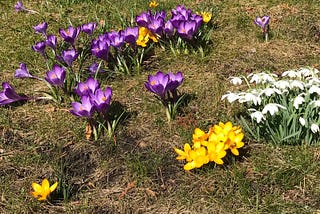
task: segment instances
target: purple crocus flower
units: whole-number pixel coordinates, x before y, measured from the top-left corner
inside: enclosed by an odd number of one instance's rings
[[[110,48],[110,41],[102,36],[98,38],[100,39],[94,40],[92,41],[91,50],[92,54],[98,58],[105,60],[107,61]]]
[[[67,30],[61,29],[59,29],[60,36],[65,40],[63,41],[65,41],[71,44],[72,45],[74,45],[74,43],[77,38],[80,31],[79,27],[75,28],[71,26],[69,26]]]
[[[33,44],[32,48],[35,52],[39,52],[40,54],[44,56],[45,55],[45,51],[46,43],[45,41],[39,41],[41,42],[37,42],[34,46]]]
[[[139,26],[143,27],[147,27],[150,21],[151,17],[151,11],[147,11],[149,12],[144,12],[137,16],[136,17],[136,21],[138,25]]]
[[[24,100],[28,100],[30,98],[23,96],[21,96],[17,94],[12,86],[7,82],[3,82],[2,85],[3,90],[0,93],[0,105],[5,105],[18,101]]]
[[[190,9],[186,9],[183,5],[179,5],[175,8],[177,9],[173,9],[171,10],[173,18],[174,16],[178,16],[181,15],[180,20],[184,20],[184,21],[188,20],[192,12]]]
[[[157,75],[149,75],[148,78],[148,82],[145,82],[145,87],[150,91],[158,95],[163,100],[164,100],[166,92],[167,92],[167,86],[169,82],[169,75],[162,73],[164,72],[159,71],[155,74]]]
[[[190,20],[197,22],[196,23],[196,32],[198,28],[199,28],[203,22],[203,20],[202,16],[196,14],[192,14],[190,18]]]
[[[163,29],[166,34],[170,36],[172,36],[174,33],[174,28],[172,23],[171,20],[169,20],[165,23],[164,28],[165,29]]]
[[[25,63],[20,63],[20,68],[16,70],[15,75],[13,75],[17,78],[33,78],[33,77],[29,72]]]
[[[161,19],[165,20],[166,18],[166,11],[163,10],[159,12],[155,12],[154,16],[153,14],[153,19]]]
[[[175,89],[182,84],[183,80],[183,76],[181,71],[180,71],[175,74],[174,74],[171,72],[168,73],[169,78],[169,82],[167,86],[167,89],[171,91],[177,90]]]
[[[25,9],[21,0],[20,0],[15,4],[14,8],[16,12],[24,11]]]
[[[265,16],[261,17],[261,18],[257,16],[255,20],[254,21],[256,25],[261,27],[264,33],[266,31],[266,27],[268,26],[270,18],[269,16]]]
[[[81,99],[81,103],[79,102],[73,102],[71,103],[72,107],[73,108],[69,111],[76,116],[83,117],[91,118],[93,113],[95,109],[94,110],[94,106],[92,103],[90,99],[90,97],[86,96],[82,96]]]
[[[155,19],[151,20],[147,27],[150,31],[158,35],[161,35],[163,31],[164,27],[164,20],[160,18],[159,19]]]
[[[30,74],[25,63],[20,63],[20,68],[16,70],[15,75],[13,75],[17,78],[33,78],[41,80],[39,77],[34,76]]]
[[[79,54],[73,49],[69,50],[66,50],[62,51],[62,57],[64,62],[67,63],[68,66],[71,67],[73,62],[73,61],[77,59]]]
[[[190,38],[191,40],[196,31],[196,21],[184,21],[180,23],[178,29],[177,27],[177,32],[180,37],[185,38],[190,40]]]
[[[52,70],[48,71],[46,74],[45,80],[50,84],[54,86],[62,87],[64,83],[66,75],[66,73],[65,69],[57,65],[53,65],[53,66]]]
[[[100,68],[99,69],[99,64],[96,62],[95,62],[90,66],[89,66],[88,70],[89,70],[91,74],[96,74],[96,72],[102,73],[100,72],[105,72],[105,70],[104,70]]]
[[[41,23],[39,23],[39,24],[33,27],[35,32],[35,33],[39,33],[45,35],[46,35],[46,31],[48,26],[49,25],[45,22]]]
[[[123,33],[119,32],[112,31],[107,34],[107,35],[110,42],[110,45],[114,47],[115,48],[120,48],[124,43],[124,38]]]
[[[133,46],[137,45],[136,44],[136,40],[138,39],[139,31],[139,27],[137,26],[135,27],[127,27],[123,32],[124,38],[126,42]]]
[[[98,111],[104,113],[106,112],[110,104],[111,99],[112,95],[112,89],[109,87],[107,87],[105,91],[99,88],[94,94],[95,95],[91,96],[91,100],[94,104],[97,110]]]
[[[91,22],[87,24],[83,24],[81,28],[81,30],[85,33],[89,35],[92,35],[95,28],[96,28],[97,24],[98,23],[95,23]]]
[[[48,35],[46,40],[45,42],[47,46],[53,48],[51,49],[55,49],[57,45],[57,39],[55,35]]]
[[[86,82],[79,82],[75,90],[76,94],[81,97],[84,96],[89,96],[94,94],[96,90],[100,87],[99,84],[99,82],[95,79],[91,77],[89,77]]]

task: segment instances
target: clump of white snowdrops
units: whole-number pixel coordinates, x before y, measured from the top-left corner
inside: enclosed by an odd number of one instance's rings
[[[244,127],[246,127],[252,136],[259,140],[270,140],[274,143],[279,144],[299,144],[303,143],[310,144],[316,144],[320,142],[319,134],[320,114],[320,80],[318,75],[319,71],[314,68],[302,68],[297,70],[291,70],[283,72],[281,76],[274,74],[263,73],[250,74],[246,77],[230,77],[230,82],[235,85],[242,85],[244,82],[247,86],[244,91],[232,92],[230,91],[222,96],[222,100],[226,99],[231,103],[236,101],[244,105],[246,112],[240,118]],[[238,88],[244,88],[243,86]]]

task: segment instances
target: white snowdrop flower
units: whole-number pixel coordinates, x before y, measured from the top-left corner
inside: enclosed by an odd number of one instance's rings
[[[284,80],[280,80],[273,83],[273,85],[277,88],[283,90],[288,89],[286,88],[290,88],[290,83],[288,81]]]
[[[310,104],[311,104],[315,107],[320,107],[320,100],[313,100],[315,101],[311,101]]]
[[[261,113],[263,112],[258,111],[255,109],[249,109],[247,110],[254,112],[250,114],[250,116],[251,118],[256,120],[257,123],[259,123],[263,120],[265,120],[265,118],[263,114]]]
[[[238,94],[234,93],[231,93],[229,90],[228,94],[224,94],[221,99],[221,100],[225,100],[223,99],[227,98],[228,102],[231,103],[239,99],[240,98]]]
[[[269,97],[275,93],[279,94],[283,94],[282,93],[279,89],[275,88],[267,88],[263,90],[262,90],[259,95],[259,96],[264,94]]]
[[[306,122],[304,118],[303,117],[299,117],[299,121],[302,126],[305,126],[306,124]]]
[[[257,84],[261,83],[262,80],[260,75],[259,74],[255,74],[251,73],[251,75],[250,73],[247,77],[251,80],[248,82],[252,83],[256,83]]]
[[[310,69],[306,68],[302,68],[296,72],[300,73],[299,74],[305,77],[311,76],[312,75],[312,71]]]
[[[300,96],[297,96],[294,100],[293,104],[296,110],[297,108],[298,110],[300,103],[301,105],[304,101],[305,103],[305,101],[304,97],[303,97],[299,95]]]
[[[300,90],[304,90],[305,85],[304,82],[296,80],[294,80],[290,82],[290,88],[295,88],[296,87],[300,89]]]
[[[286,109],[285,107],[279,104],[275,103],[271,103],[267,104],[264,108],[263,107],[262,114],[266,115],[269,112],[271,116],[278,112],[280,107],[282,109]]]
[[[319,78],[311,77],[306,78],[307,82],[308,81],[305,85],[306,87],[310,87],[314,85],[320,85],[320,81]]]
[[[320,132],[319,131],[319,126],[317,124],[313,123],[310,128],[312,129],[310,130],[314,133]]]
[[[252,93],[242,93],[239,99],[240,104],[241,103],[246,102],[253,102],[255,106],[256,105],[258,104],[260,105],[262,100],[261,99],[260,97]]]
[[[308,92],[311,94],[316,93],[319,95],[320,95],[320,88],[318,86],[313,85],[309,88]]]
[[[229,77],[230,81],[233,85],[241,85],[242,83],[242,79],[239,77]]]
[[[291,78],[301,78],[301,74],[293,70],[291,70],[283,72],[281,76],[283,77],[287,76]]]
[[[269,82],[273,82],[276,80],[273,78],[278,76],[276,74],[272,74],[262,73],[261,74],[260,73],[261,77],[263,83]]]

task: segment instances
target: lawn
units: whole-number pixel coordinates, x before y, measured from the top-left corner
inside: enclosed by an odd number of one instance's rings
[[[172,9],[181,4],[197,13],[208,11],[212,13],[211,28],[207,43],[193,44],[192,48],[170,48],[167,43],[149,41],[150,50],[139,65],[128,69],[107,64],[110,69],[98,76],[101,87],[111,87],[113,93],[108,112],[117,117],[124,112],[113,134],[103,133],[95,140],[93,131],[84,118],[78,117],[70,113],[72,99],[66,99],[66,95],[56,102],[46,99],[22,101],[0,106],[0,213],[315,213],[320,212],[320,154],[319,139],[311,145],[298,141],[305,136],[296,136],[297,144],[291,145],[264,140],[268,133],[262,133],[261,139],[256,139],[243,127],[245,145],[239,149],[239,157],[228,153],[222,166],[211,162],[196,169],[184,170],[185,161],[178,161],[174,148],[182,149],[185,143],[192,144],[194,129],[199,128],[207,132],[215,123],[231,121],[235,125],[242,125],[239,117],[245,110],[240,104],[228,102],[220,98],[229,91],[235,91],[242,88],[230,83],[229,76],[246,76],[252,73],[268,72],[280,75],[285,71],[305,67],[320,68],[320,4],[315,0],[268,0],[264,1],[244,0],[240,1],[194,0],[159,0],[158,5],[153,11],[165,10],[170,18]],[[48,22],[48,32],[62,39],[58,30],[95,21],[100,32],[123,29],[128,26],[134,26],[136,16],[149,9],[149,2],[141,0],[125,0],[121,1],[107,0],[49,0],[23,1],[24,7],[35,12],[14,11],[15,0],[0,1],[0,80],[11,84],[18,93],[34,97],[49,91],[46,82],[30,78],[20,79],[13,77],[20,63],[25,63],[33,76],[43,77],[53,64],[47,64],[42,55],[32,50],[32,46],[42,39],[42,35],[34,33],[33,27],[43,22]],[[149,75],[155,75],[157,71],[183,73],[183,82],[179,87],[179,92],[186,95],[174,119],[168,122],[166,111],[159,99],[144,87]],[[39,201],[31,195],[33,182],[40,183],[46,177],[52,184],[57,181],[59,185],[46,201]],[[265,15],[270,16],[268,42],[264,40],[260,27],[254,24],[254,18]],[[85,34],[80,32],[79,37],[84,38]],[[79,61],[74,67],[81,67]]]

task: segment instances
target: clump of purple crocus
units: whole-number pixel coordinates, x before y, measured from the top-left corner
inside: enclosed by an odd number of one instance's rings
[[[3,90],[1,91],[0,92],[0,105],[6,105],[15,102],[24,100],[28,100],[31,99],[25,96],[22,96],[16,93],[13,87],[7,82],[3,82],[2,85]]]
[[[166,108],[167,117],[169,121],[172,119],[174,119],[177,113],[177,110],[183,98],[183,96],[178,96],[177,89],[182,83],[183,81],[183,76],[181,71],[180,73],[180,71],[175,74],[171,72],[170,72],[166,74],[161,71],[159,71],[154,75],[150,75],[148,76],[148,80],[149,81],[145,82],[145,87],[151,92],[152,92],[158,96],[162,103]]]
[[[97,126],[98,125],[107,123],[107,126],[110,127],[110,124],[107,117],[107,111],[110,105],[111,100],[112,96],[112,91],[111,87],[108,87],[104,90],[101,89],[99,83],[95,78],[89,77],[86,82],[80,82],[76,88],[76,92],[79,96],[81,100],[80,102],[72,102],[71,107],[73,108],[69,111],[74,115],[79,117],[83,117],[87,118],[89,124],[93,131],[94,136],[96,141],[98,139]],[[95,116],[95,112],[98,114]]]
[[[153,15],[149,9],[147,12],[142,12],[140,15],[136,16],[136,22],[138,26],[147,28],[153,33],[159,36],[161,36],[164,32],[165,23],[166,13],[165,11],[156,12]]]
[[[91,47],[91,51],[94,56],[98,58],[102,59],[106,61],[108,60],[108,57],[110,49],[110,42],[108,38],[107,34],[103,34],[98,37],[98,39],[94,39],[92,42]]]
[[[266,16],[266,15],[262,17],[257,16],[255,20],[254,19],[254,23],[258,26],[261,27],[263,34],[264,37],[266,42],[267,42],[268,38],[269,24],[270,16]]]
[[[176,31],[179,36],[186,39],[191,40],[196,33],[198,32],[199,28],[203,22],[203,17],[194,13],[189,9],[187,9],[183,6],[180,5],[171,11],[172,15],[171,19],[168,20],[169,22],[168,26],[167,31],[172,32],[171,28],[171,24]]]
[[[78,85],[75,90],[77,95],[82,98],[81,99],[83,103],[82,99],[84,97],[88,97],[89,101],[86,99],[86,106],[89,107],[91,104],[92,111],[86,111],[86,114],[81,114],[81,110],[79,103],[75,102],[72,103],[73,108],[71,111],[71,113],[77,116],[90,117],[92,117],[94,110],[101,113],[105,116],[107,110],[110,104],[111,99],[112,95],[112,89],[108,86],[104,92],[100,87],[99,82],[95,79],[91,77],[89,77],[86,82],[82,82],[78,83]],[[90,116],[88,116],[87,112],[91,112]],[[88,104],[90,100],[90,105]]]

